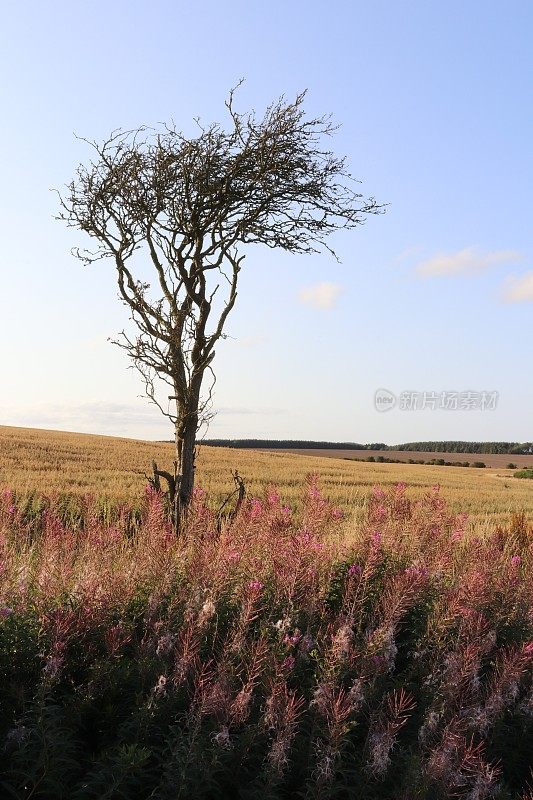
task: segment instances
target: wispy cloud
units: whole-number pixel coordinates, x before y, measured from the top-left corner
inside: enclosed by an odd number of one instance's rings
[[[165,421],[156,409],[147,403],[132,404],[102,401],[88,401],[79,403],[48,403],[26,404],[15,407],[0,407],[0,424],[34,427],[115,435],[132,435],[147,436],[157,433],[166,427]]]
[[[64,403],[45,403],[27,404],[16,406],[0,406],[0,425],[9,425],[85,433],[89,433],[145,439],[171,439],[171,426],[154,406],[141,398],[138,403],[126,403],[102,401],[95,401]],[[242,416],[267,417],[287,415],[288,411],[282,408],[261,406],[257,407],[228,406],[216,408],[215,426],[222,424],[216,420]]]
[[[227,338],[227,343],[234,346],[245,349],[251,349],[259,347],[268,341],[268,337],[261,335],[251,335],[249,336],[244,336],[236,338],[230,337]]]
[[[254,408],[233,406],[221,407],[215,410],[217,415],[278,415],[287,413],[285,409],[270,407],[258,407]]]
[[[322,282],[300,290],[298,298],[301,303],[317,309],[329,309],[333,308],[342,290],[341,286],[337,284],[329,282]]]
[[[468,274],[476,273],[494,265],[518,261],[522,258],[521,253],[513,250],[504,250],[488,252],[483,252],[472,246],[452,253],[440,253],[418,264],[416,268],[416,274],[421,277],[427,277],[453,275]]]
[[[423,254],[424,248],[420,245],[414,245],[404,249],[393,258],[392,261],[393,264],[398,264],[407,261],[412,261],[414,257],[420,256]]]
[[[507,284],[504,290],[503,299],[509,303],[533,302],[533,271],[530,271],[521,276],[513,276],[509,277]]]

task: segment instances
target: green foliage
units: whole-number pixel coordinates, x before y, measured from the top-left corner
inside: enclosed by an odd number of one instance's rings
[[[100,756],[96,766],[91,769],[82,783],[72,796],[73,800],[115,800],[115,798],[129,798],[146,796],[146,787],[155,779],[150,780],[150,773],[154,768],[150,762],[152,753],[148,748],[133,742],[112,747]]]
[[[525,469],[523,470],[519,470],[514,473],[514,477],[518,478],[533,479],[533,469]]]
[[[26,711],[9,732],[6,738],[4,758],[9,757],[9,770],[5,780],[0,778],[0,782],[7,796],[23,800],[38,798],[45,800],[70,798],[72,787],[80,773],[82,758],[81,742],[70,717],[68,708],[43,691],[39,691],[36,697],[28,703]]]
[[[23,707],[25,695],[25,687],[37,682],[42,666],[42,660],[40,654],[40,645],[39,626],[34,614],[27,612],[19,613],[13,613],[0,622],[0,737],[6,735],[10,719],[14,719]]]

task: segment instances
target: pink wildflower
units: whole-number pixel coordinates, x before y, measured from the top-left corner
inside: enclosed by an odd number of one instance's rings
[[[105,633],[104,637],[107,650],[110,655],[115,655],[120,651],[122,647],[131,641],[131,636],[127,631],[126,632],[121,624],[111,626]]]
[[[310,488],[309,492],[309,496],[313,499],[320,499],[320,492],[318,488],[314,485]]]
[[[254,498],[251,502],[250,509],[250,515],[251,519],[257,519],[262,515],[263,509],[262,503],[258,499]]]
[[[417,582],[423,582],[427,579],[429,575],[429,571],[427,567],[423,565],[417,564],[413,564],[405,569],[405,576]]]
[[[290,646],[294,646],[298,644],[302,636],[299,630],[295,629],[294,633],[292,635],[286,634],[284,638],[284,643]]]
[[[290,671],[294,668],[295,664],[295,658],[292,656],[287,656],[282,663],[282,669],[289,671]]]
[[[270,490],[267,497],[269,505],[275,505],[279,503],[280,499],[280,495],[274,490]]]
[[[315,648],[316,644],[315,640],[313,638],[310,634],[305,634],[301,639],[299,646],[299,651],[304,654],[308,654],[310,652]]]
[[[380,504],[373,509],[373,516],[376,521],[382,521],[386,516],[386,508],[382,505]]]

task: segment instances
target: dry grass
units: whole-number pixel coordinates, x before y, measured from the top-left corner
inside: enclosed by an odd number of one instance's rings
[[[286,501],[298,503],[305,475],[318,471],[326,495],[334,502],[361,515],[370,488],[376,484],[385,486],[405,481],[412,496],[421,495],[428,486],[440,484],[444,496],[454,511],[467,513],[481,527],[507,522],[512,512],[525,511],[530,518],[533,514],[533,494],[530,482],[513,478],[511,470],[489,468],[480,469],[401,464],[374,464],[317,456],[208,447],[200,447],[198,466],[198,481],[218,503],[233,487],[230,471],[236,468],[245,478],[249,494],[260,494],[268,484],[276,484]],[[173,455],[173,445],[102,436],[0,426],[0,486],[9,487],[21,492],[92,494],[120,500],[130,500],[139,496],[146,482],[144,475],[154,458],[162,466],[171,467]]]

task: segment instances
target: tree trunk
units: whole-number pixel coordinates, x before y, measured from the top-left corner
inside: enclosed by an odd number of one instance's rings
[[[178,457],[179,483],[179,509],[181,513],[186,510],[191,500],[194,487],[195,473],[195,448],[197,428],[197,416],[193,415],[188,418],[182,433],[182,436],[180,441],[181,449],[180,457]]]
[[[188,388],[187,397],[178,401],[180,387],[176,386],[176,392],[177,418],[175,426],[176,466],[176,491],[173,512],[174,522],[176,533],[180,532],[180,527],[192,498],[195,476],[196,439],[199,422],[199,407],[201,386],[204,372],[200,371],[194,375]]]

